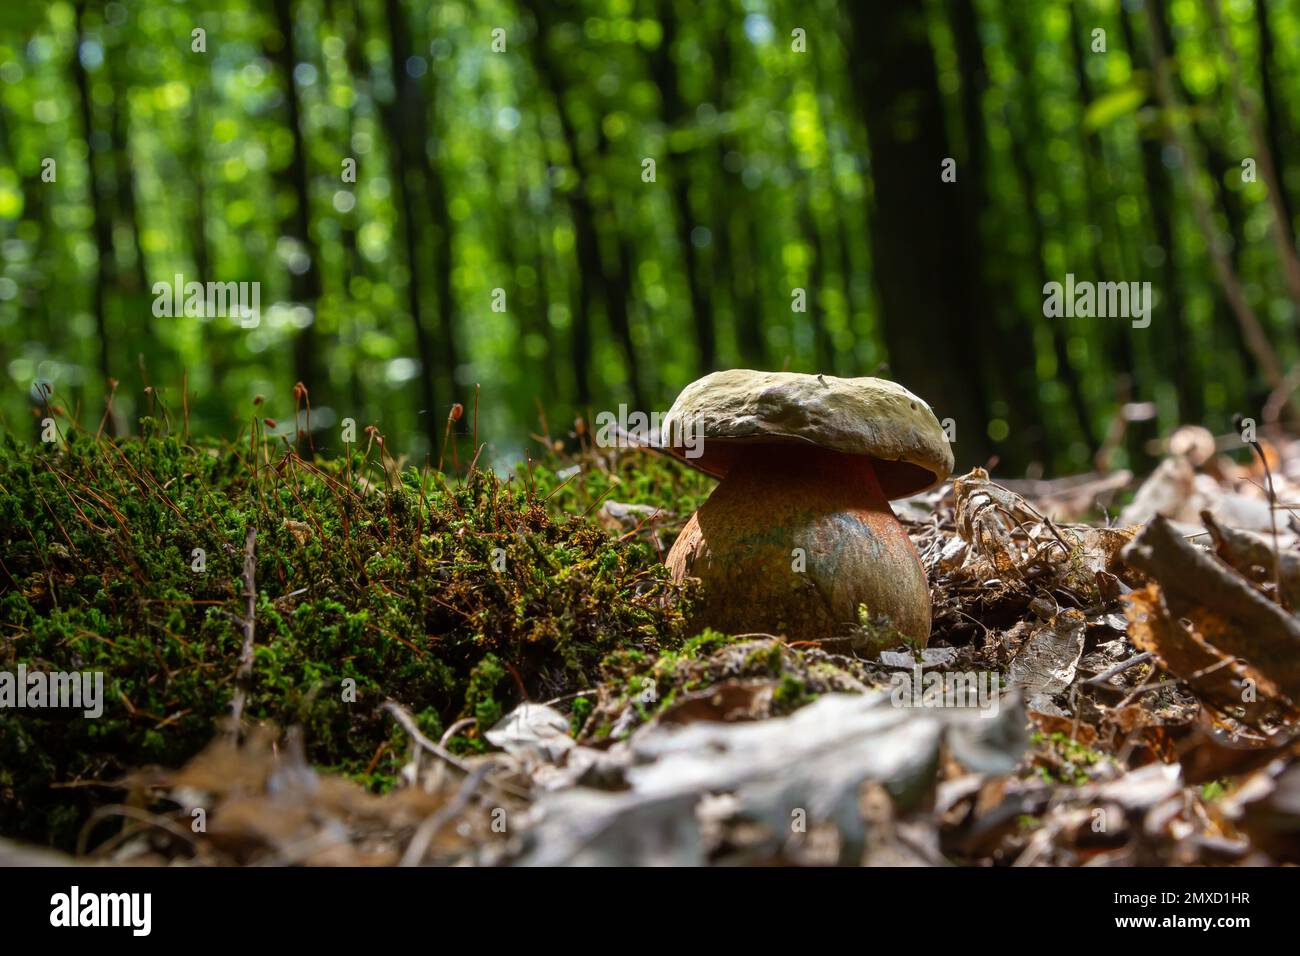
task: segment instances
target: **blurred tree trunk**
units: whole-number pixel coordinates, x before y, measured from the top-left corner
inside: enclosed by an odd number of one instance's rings
[[[447,405],[455,401],[458,392],[456,376],[460,365],[457,328],[457,307],[452,283],[454,231],[448,204],[448,192],[440,164],[429,157],[429,139],[422,120],[416,127],[421,133],[417,156],[426,186],[433,231],[433,271],[438,313],[438,330],[443,381],[449,391]],[[430,105],[437,103],[437,91],[432,79],[433,73],[430,69],[428,101]],[[422,103],[420,117],[425,115]],[[435,136],[442,141],[435,130]]]
[[[806,182],[800,188],[801,197],[800,202],[799,227],[809,246],[808,285],[806,292],[806,313],[811,324],[816,369],[819,373],[836,374],[834,346],[826,325],[826,314],[823,305],[823,290],[825,282],[824,254],[822,241],[811,208],[809,193],[812,184]]]
[[[292,150],[287,174],[294,197],[294,209],[283,225],[284,232],[297,242],[307,260],[305,268],[291,271],[291,298],[312,311],[313,321],[295,333],[293,344],[294,374],[308,389],[312,403],[319,406],[326,403],[321,347],[317,340],[315,321],[321,287],[319,256],[310,228],[311,213],[303,119],[294,74],[295,69],[293,0],[273,0],[275,19],[281,41],[271,53],[284,92],[288,124],[292,139]]]
[[[999,349],[1002,343],[988,338],[987,303],[977,281],[978,252],[964,243],[957,184],[940,182],[941,161],[950,155],[934,61],[926,30],[925,7],[917,4],[887,4],[872,9],[851,1],[846,6],[851,26],[850,49],[856,72],[857,98],[865,116],[874,188],[874,214],[870,218],[873,269],[882,315],[882,325],[893,377],[931,404],[939,418],[953,417],[957,424],[956,455],[964,465],[984,463],[988,456],[987,408],[976,348]]]
[[[575,250],[578,268],[576,307],[571,328],[570,347],[577,405],[584,406],[591,401],[590,372],[592,354],[591,323],[593,286],[603,286],[604,279],[594,215],[588,191],[588,181],[574,126],[564,99],[564,86],[548,46],[549,27],[541,6],[533,0],[523,0],[523,5],[531,11],[538,27],[532,47],[535,66],[554,103],[570,165],[579,181],[566,195],[575,234]]]
[[[1118,196],[1114,188],[1105,145],[1097,129],[1087,130],[1081,121],[1078,127],[1085,174],[1083,178],[1084,218],[1088,227],[1096,217],[1101,241],[1089,244],[1093,276],[1105,281],[1128,281],[1140,277],[1145,279],[1146,267],[1137,256],[1127,256],[1127,233],[1120,223],[1117,208]],[[1163,243],[1162,228],[1172,229],[1172,222],[1167,213],[1162,224],[1156,208],[1159,204],[1150,191],[1158,188],[1147,168],[1148,188],[1158,241],[1165,252],[1162,268],[1163,281],[1153,285],[1161,291],[1162,314],[1169,313],[1155,331],[1142,333],[1162,343],[1171,336],[1175,339],[1173,350],[1180,356],[1173,374],[1176,380],[1185,383],[1192,377],[1191,351],[1183,317],[1183,299],[1180,284],[1168,284],[1177,274],[1176,249]],[[1129,323],[1113,323],[1107,334],[1108,353],[1119,357],[1111,396],[1115,415],[1123,416],[1125,404],[1154,396],[1142,386],[1148,381],[1137,373],[1133,334]],[[1079,17],[1079,0],[1071,0],[1069,42],[1082,119],[1095,99],[1087,67],[1089,53],[1085,51],[1085,39],[1090,34]],[[1147,440],[1154,438],[1155,418],[1140,422],[1124,422],[1122,444],[1129,468],[1145,473],[1154,463],[1145,449]],[[1180,418],[1188,421],[1191,407],[1198,404],[1199,393],[1176,384]],[[1100,468],[1109,468],[1112,449],[1105,441],[1097,461]],[[1141,150],[1145,167],[1149,158],[1144,141]]]
[[[1081,184],[1084,199],[1085,229],[1096,224],[1100,237],[1100,242],[1088,241],[1093,276],[1099,281],[1131,281],[1144,271],[1135,263],[1131,271],[1125,260],[1125,234],[1116,213],[1117,197],[1111,187],[1110,169],[1101,137],[1096,130],[1087,130],[1080,122],[1079,133],[1085,175]],[[1072,64],[1079,96],[1081,116],[1085,116],[1094,99],[1083,40],[1089,35],[1078,15],[1078,0],[1071,0],[1069,7],[1070,27],[1068,33]],[[1188,358],[1190,343],[1184,326],[1181,291],[1164,286],[1162,301],[1169,314],[1162,328],[1163,335],[1173,335],[1178,359],[1175,377],[1184,382],[1192,376],[1193,368]],[[1117,377],[1122,379],[1121,390],[1131,389],[1134,379],[1135,365],[1131,326],[1115,322],[1107,331],[1108,349],[1119,358]],[[1173,249],[1166,257],[1166,271],[1177,268],[1172,264]],[[1180,409],[1195,396],[1183,397],[1180,386]],[[1140,447],[1130,444],[1129,453],[1140,452]]]
[[[645,408],[645,399],[642,390],[637,352],[631,333],[627,310],[628,285],[622,269],[607,266],[601,251],[596,210],[591,198],[589,171],[580,146],[577,130],[566,100],[561,68],[548,42],[553,26],[545,0],[522,0],[523,6],[530,11],[537,25],[537,36],[533,44],[535,68],[554,101],[570,165],[578,180],[577,186],[568,192],[567,197],[575,230],[578,267],[578,306],[574,319],[571,345],[578,404],[583,407],[591,401],[592,327],[591,318],[594,287],[605,304],[611,327],[624,352],[629,383],[636,406]],[[623,253],[619,250],[616,258],[623,259]]]
[[[834,253],[827,253],[826,258],[837,272],[844,304],[845,328],[853,332],[855,311],[854,271],[845,211],[851,204],[845,196],[841,195],[833,171],[825,166],[819,172],[822,186],[831,198],[832,210],[820,218],[824,221],[829,219],[832,224],[828,231],[833,239]],[[830,95],[818,95],[816,99],[819,122],[824,132],[827,155],[834,155],[838,145],[835,140],[834,129],[836,118],[834,110],[826,108]],[[827,346],[831,351],[831,367],[836,375],[856,375],[856,356],[850,351],[847,363],[832,339],[827,335]],[[843,78],[826,76],[825,61],[819,58],[818,83],[823,90],[848,91]]]
[[[674,157],[666,170],[676,221],[678,242],[682,252],[694,327],[699,371],[703,375],[716,367],[716,330],[709,287],[702,277],[697,250],[692,239],[694,219],[690,206],[690,189],[689,154]],[[672,59],[672,47],[676,39],[677,25],[672,0],[659,0],[657,11],[662,32],[659,44],[650,55],[651,77],[659,91],[666,142],[687,116],[686,105],[681,94],[675,66]]]
[[[1049,279],[1045,250],[1047,243],[1046,228],[1037,202],[1038,186],[1029,146],[1044,128],[1034,80],[1032,50],[1026,30],[1024,10],[1018,5],[1013,9],[1004,8],[1011,59],[1017,68],[1017,88],[1021,138],[1009,151],[1023,197],[1032,240],[1036,253],[1039,276],[1037,285],[1040,290]],[[1090,457],[1096,454],[1099,444],[1092,422],[1079,373],[1069,353],[1067,337],[1061,319],[1046,320],[1051,336],[1058,374],[1065,390],[1079,435],[1085,443]]]
[[[151,287],[147,277],[146,261],[141,236],[130,142],[128,89],[129,84],[124,74],[123,54],[125,50],[119,49],[106,57],[113,93],[110,129],[110,138],[114,159],[115,198],[119,217],[126,222],[132,241],[135,258],[132,276],[135,287],[132,292],[147,293]]]
[[[1287,150],[1283,145],[1284,139],[1288,146],[1293,142],[1287,111],[1280,107],[1274,81],[1275,70],[1275,42],[1269,19],[1269,5],[1267,0],[1255,0],[1254,6],[1259,42],[1260,91],[1264,109],[1264,134],[1275,168],[1280,171],[1286,169]],[[1281,224],[1287,241],[1293,249],[1296,244],[1294,221],[1294,207],[1284,177],[1279,174],[1279,190],[1278,201],[1283,212]]]
[[[544,390],[544,395],[553,401],[563,394],[556,366],[558,357],[550,317],[551,288],[550,273],[550,261],[542,244],[538,243],[533,252],[533,267],[537,275],[538,291],[538,315],[537,326],[545,341],[546,353],[542,363],[542,383]]]
[[[1194,114],[1190,126],[1194,139],[1205,160],[1215,192],[1216,204],[1223,214],[1228,238],[1227,258],[1230,271],[1239,276],[1241,251],[1244,247],[1245,212],[1237,192],[1227,187],[1230,162]],[[1239,362],[1247,392],[1243,398],[1249,407],[1258,407],[1267,397],[1269,389],[1262,381],[1264,371],[1248,342],[1242,325],[1221,286],[1216,285],[1214,326],[1218,334],[1226,333]],[[1173,35],[1163,0],[1150,0],[1152,5],[1146,22],[1154,23],[1159,31],[1158,47],[1174,55]],[[1134,14],[1125,7],[1121,22],[1130,51],[1142,51],[1141,55],[1133,54],[1136,62],[1152,67],[1145,45],[1138,42],[1132,19]],[[1177,70],[1172,70],[1171,78],[1180,102],[1190,105],[1196,103]],[[1162,143],[1153,140],[1151,161],[1159,161],[1161,173],[1173,185],[1172,174],[1161,159]],[[1171,190],[1171,221],[1180,207]]]
[[[1199,421],[1201,414],[1199,390],[1190,378],[1191,367],[1186,355],[1188,349],[1187,334],[1183,313],[1185,308],[1178,251],[1176,243],[1174,187],[1170,172],[1162,160],[1162,144],[1158,138],[1143,135],[1139,132],[1142,167],[1155,242],[1163,252],[1160,283],[1162,305],[1168,313],[1165,324],[1171,330],[1174,341],[1170,342],[1168,335],[1157,335],[1156,341],[1173,349],[1175,367],[1170,370],[1175,379],[1178,398],[1180,419],[1184,421]],[[1121,27],[1129,54],[1136,68],[1151,68],[1144,48],[1135,42],[1131,11],[1126,8],[1120,10]],[[1139,387],[1136,398],[1152,398],[1150,391]]]
[[[735,107],[731,78],[734,64],[730,38],[731,20],[724,16],[716,25],[716,40],[711,52],[716,106],[724,124],[717,141],[716,167],[720,182],[719,196],[726,196],[726,202],[717,203],[713,229],[717,246],[716,263],[726,274],[737,348],[745,365],[758,369],[766,368],[768,360],[763,330],[763,297],[757,294],[753,268],[755,245],[753,234],[750,192],[745,186],[737,168],[741,153],[738,139],[725,123],[727,116]]]
[[[564,277],[553,278],[552,271],[560,271],[553,259],[547,237],[552,234],[553,224],[552,211],[554,207],[549,199],[519,208],[530,208],[531,217],[542,226],[528,229],[528,241],[538,284],[537,329],[544,339],[546,352],[543,364],[543,384],[548,402],[559,400],[565,393],[557,365],[562,360],[551,318],[552,291],[555,286],[564,287]],[[535,107],[524,112],[541,148],[527,156],[528,162],[538,165],[538,179],[545,183],[549,169],[544,143],[545,138],[539,110]],[[522,171],[518,173],[521,183],[527,187],[529,177]],[[520,191],[518,201],[524,205],[526,188]],[[519,156],[521,167],[525,156]]]
[[[626,234],[620,230],[616,246],[618,286],[621,291],[618,301],[617,321],[621,329],[619,336],[624,345],[624,350],[629,356],[628,382],[636,408],[650,409],[648,396],[655,391],[656,373],[653,363],[641,361],[633,338],[631,310],[635,301],[632,279],[636,271],[636,260]]]
[[[635,407],[643,409],[647,407],[639,358],[632,331],[629,304],[631,297],[631,278],[634,268],[632,251],[625,230],[619,228],[620,217],[614,207],[614,197],[606,196],[604,216],[613,249],[613,262],[609,262],[609,254],[602,249],[601,267],[604,278],[603,286],[606,311],[611,327],[627,358],[626,372]],[[597,155],[603,165],[607,165],[610,145],[602,127],[597,130]]]
[[[1052,445],[1041,407],[1032,322],[1025,322],[1014,307],[1015,293],[994,269],[990,268],[982,221],[990,217],[995,206],[989,197],[987,164],[988,143],[983,104],[988,87],[988,75],[973,0],[949,0],[948,11],[961,75],[960,106],[966,153],[959,177],[962,211],[963,243],[973,251],[976,272],[973,278],[994,317],[993,327],[1000,330],[1000,353],[991,364],[990,391],[1001,396],[1020,422],[1001,447],[1006,465],[1021,471],[1031,457],[1041,463],[1051,461]],[[988,355],[989,349],[982,349],[979,354]]]
[[[421,407],[419,416],[431,451],[439,448],[444,428],[442,410],[450,408],[450,384],[442,389],[444,401],[439,398],[439,366],[423,316],[420,277],[419,234],[416,217],[417,199],[409,174],[415,163],[415,152],[424,150],[424,141],[417,128],[422,125],[423,113],[417,101],[412,78],[405,69],[410,54],[409,33],[398,0],[385,0],[384,16],[389,44],[390,75],[394,93],[394,102],[381,105],[381,112],[391,145],[390,160],[401,218],[404,250],[407,267],[407,310],[410,317],[421,369],[417,380]]]
[[[1283,391],[1285,376],[1281,362],[1251,301],[1244,283],[1225,251],[1229,243],[1224,237],[1216,219],[1211,201],[1201,186],[1200,175],[1203,160],[1194,136],[1188,134],[1190,103],[1182,98],[1182,85],[1173,66],[1174,48],[1166,44],[1170,32],[1162,0],[1150,0],[1146,7],[1157,98],[1162,110],[1163,131],[1168,145],[1177,157],[1185,179],[1185,192],[1223,295],[1229,303],[1260,374],[1271,390]],[[1297,406],[1293,395],[1287,403],[1294,412]]]
[[[98,356],[99,368],[105,383],[113,377],[105,299],[107,287],[114,269],[114,255],[111,217],[105,195],[104,184],[96,163],[94,107],[90,79],[80,57],[81,46],[85,42],[84,25],[86,5],[84,0],[75,6],[76,41],[70,59],[71,70],[78,97],[81,123],[87,148],[87,180],[91,203],[92,227],[97,253],[94,277],[91,284],[92,309],[98,340]]]
[[[192,129],[190,140],[184,152],[184,160],[189,180],[193,188],[193,203],[186,227],[192,244],[191,252],[196,273],[192,281],[205,282],[214,278],[211,273],[211,255],[207,233],[207,200],[205,178],[207,163],[202,151],[206,147],[203,101],[201,90],[194,88],[191,94],[191,107],[189,119]]]
[[[364,25],[360,10],[351,4],[343,5],[337,0],[325,0],[326,18],[332,23],[342,43],[350,81],[357,99],[361,97],[360,87],[368,92],[369,69],[361,57]],[[347,323],[346,334],[341,336],[348,347],[348,399],[351,405],[351,417],[365,421],[366,389],[358,364],[361,330],[356,308],[349,308],[349,315],[343,320]],[[357,225],[358,215],[355,204],[352,210],[341,215],[339,237],[344,267],[342,279],[342,296],[349,305],[354,301],[352,279],[365,275],[365,264],[359,250]],[[356,106],[347,112],[343,157],[352,157]],[[356,192],[356,183],[347,187]]]

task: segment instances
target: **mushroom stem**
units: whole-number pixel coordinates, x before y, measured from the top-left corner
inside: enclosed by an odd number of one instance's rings
[[[871,618],[887,617],[901,634],[920,646],[929,638],[930,612],[928,585],[914,546],[890,508],[869,458],[799,444],[757,444],[740,447],[726,478],[687,523],[666,560],[675,581],[691,575],[702,579],[702,592],[694,623],[734,633],[766,631],[801,640],[843,635],[858,621],[860,604]]]

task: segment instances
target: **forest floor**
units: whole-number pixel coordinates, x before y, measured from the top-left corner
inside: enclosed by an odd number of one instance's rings
[[[867,658],[869,624],[838,638],[792,645],[771,634],[694,633],[689,625],[692,589],[669,580],[661,556],[713,483],[658,455],[538,436],[545,453],[504,478],[457,451],[445,470],[393,461],[376,432],[338,461],[300,454],[256,420],[236,444],[194,441],[146,418],[141,437],[116,441],[72,428],[58,445],[5,441],[0,453],[0,671],[104,671],[104,715],[4,709],[0,725],[0,861],[183,862],[198,864],[782,863],[1031,865],[1300,863],[1300,744],[1296,743],[1300,669],[1300,524],[1286,503],[1300,500],[1300,443],[1278,436],[1228,458],[1204,430],[1181,429],[1159,469],[1140,483],[1121,473],[1000,484],[978,469],[929,494],[894,503],[929,573],[935,626],[924,652],[900,646]]]

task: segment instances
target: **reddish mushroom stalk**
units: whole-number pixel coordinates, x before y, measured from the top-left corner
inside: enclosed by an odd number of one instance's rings
[[[869,458],[820,449],[761,444],[740,448],[726,478],[683,529],[666,560],[674,578],[699,577],[705,594],[695,623],[733,633],[760,630],[782,634],[794,640],[821,638],[840,633],[857,620],[860,605],[873,617],[886,616],[901,634],[921,645],[929,635],[930,607],[926,578],[914,546],[892,512]]]

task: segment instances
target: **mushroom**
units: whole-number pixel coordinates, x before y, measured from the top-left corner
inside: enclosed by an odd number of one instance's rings
[[[732,633],[765,632],[785,634],[791,641],[841,635],[858,622],[860,606],[873,621],[884,615],[907,640],[924,647],[930,632],[929,586],[915,548],[887,502],[934,488],[951,473],[954,458],[946,434],[928,405],[901,385],[885,380],[736,369],[710,374],[685,387],[664,419],[663,444],[683,461],[722,481],[684,527],[666,559],[674,581],[697,576],[703,584],[693,623]]]

